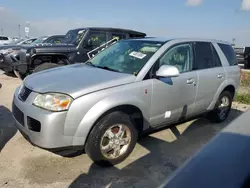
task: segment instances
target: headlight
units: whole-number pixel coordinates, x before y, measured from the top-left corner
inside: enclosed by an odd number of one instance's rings
[[[64,94],[54,93],[47,93],[45,94],[38,94],[35,99],[33,103],[33,105],[38,106],[38,107],[52,111],[61,111],[68,110],[69,107],[73,100],[70,96]]]

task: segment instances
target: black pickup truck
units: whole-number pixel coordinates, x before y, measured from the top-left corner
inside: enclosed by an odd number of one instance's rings
[[[245,47],[239,48],[241,47],[235,47],[234,50],[235,50],[238,62],[239,63],[245,64],[244,65],[244,69],[250,69],[250,45],[249,47]]]
[[[65,37],[63,44],[42,44],[30,47],[27,49],[21,49],[17,55],[11,56],[11,64],[13,65],[15,74],[20,78],[24,79],[27,75],[44,70],[60,66],[72,64],[78,62],[84,62],[91,58],[94,55],[108,46],[121,39],[132,38],[142,38],[146,36],[146,34],[141,32],[130,30],[125,29],[111,28],[89,27],[90,28],[81,28],[75,29],[68,31]]]

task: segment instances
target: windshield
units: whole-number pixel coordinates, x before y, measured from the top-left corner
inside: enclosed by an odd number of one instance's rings
[[[163,42],[146,41],[132,40],[123,40],[125,41],[120,41],[109,47],[95,56],[95,57],[91,59],[86,63],[93,66],[123,73],[132,74],[137,75],[142,68],[153,55],[163,44]]]
[[[77,46],[81,40],[84,35],[86,31],[85,29],[80,29],[82,30],[72,30],[68,31],[68,32],[65,36],[64,42],[68,44],[73,44]]]
[[[39,44],[44,42],[48,37],[46,36],[42,36],[44,37],[40,37],[36,39],[36,40],[31,43],[32,44]]]

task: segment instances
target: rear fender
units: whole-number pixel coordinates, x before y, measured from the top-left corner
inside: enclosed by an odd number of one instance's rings
[[[235,90],[237,89],[237,85],[235,81],[232,79],[226,79],[228,80],[224,80],[224,82],[222,82],[220,86],[217,90],[216,94],[214,96],[213,101],[212,101],[207,109],[208,110],[213,110],[218,99],[220,95],[225,88],[230,85],[234,86]]]

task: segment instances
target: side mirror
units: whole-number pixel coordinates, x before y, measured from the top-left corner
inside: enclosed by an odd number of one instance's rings
[[[159,77],[178,77],[179,75],[180,74],[178,69],[174,66],[166,65],[162,65],[156,73],[156,76]]]

